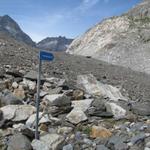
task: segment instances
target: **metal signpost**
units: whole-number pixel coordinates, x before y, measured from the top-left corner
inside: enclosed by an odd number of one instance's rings
[[[39,139],[38,125],[39,123],[39,112],[40,98],[40,87],[41,79],[41,75],[42,61],[52,61],[54,58],[53,54],[49,52],[45,51],[40,51],[39,54],[39,62],[38,71],[37,86],[36,102],[36,117],[35,132],[35,139]]]

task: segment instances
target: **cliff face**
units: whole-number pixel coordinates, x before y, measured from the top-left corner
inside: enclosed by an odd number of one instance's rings
[[[149,70],[150,62],[150,7],[150,1],[146,0],[141,3],[128,12],[120,16],[114,17],[107,19],[104,20],[96,25],[81,36],[74,40],[67,50],[68,53],[77,55],[90,56],[94,58],[108,62],[112,64],[120,65],[126,67],[128,67],[134,70],[143,72],[150,73],[150,68]]]
[[[3,33],[7,34],[8,36],[12,37],[18,41],[21,42],[23,42],[31,46],[35,46],[35,44],[29,36],[23,32],[19,26],[12,18],[7,15],[3,16],[1,16],[0,19],[0,32]]]

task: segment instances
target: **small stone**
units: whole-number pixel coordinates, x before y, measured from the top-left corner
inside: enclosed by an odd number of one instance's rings
[[[31,81],[27,79],[24,78],[22,84],[29,88],[29,90],[35,90],[36,88],[36,82],[35,81]]]
[[[97,145],[96,150],[110,150],[108,148],[103,145]]]
[[[76,100],[82,100],[84,97],[84,91],[82,90],[76,89],[78,90],[74,90],[73,93],[73,99]]]
[[[47,147],[48,145],[49,149],[52,148],[50,149],[55,150],[59,148],[59,146],[61,146],[64,140],[64,137],[60,136],[62,135],[54,134],[47,134],[43,136],[41,136],[40,141],[44,142]]]
[[[63,150],[73,150],[73,146],[70,144],[66,145],[63,147]]]
[[[46,123],[50,122],[49,117],[47,114],[43,114],[42,112],[39,112],[39,124]],[[36,114],[34,114],[30,115],[30,116],[26,122],[26,125],[29,127],[34,127],[35,126],[35,122]]]
[[[4,81],[0,81],[0,91],[4,91],[2,90],[6,89],[7,85],[6,87],[6,82]]]
[[[47,93],[49,92],[42,91],[40,91],[40,96],[41,98],[49,94]]]
[[[141,141],[145,139],[146,137],[147,136],[143,133],[139,133],[141,134],[138,134],[130,139],[130,143],[127,144],[130,146],[131,146],[135,144],[139,141]]]
[[[48,126],[45,124],[41,124],[39,128],[42,132],[43,131],[48,132]]]
[[[107,138],[111,136],[112,134],[109,130],[101,126],[92,126],[91,137],[94,138],[100,137],[101,138]]]
[[[146,142],[146,147],[149,147],[150,149],[150,140],[147,144]]]
[[[46,78],[45,80],[53,85],[54,86],[58,86],[56,87],[64,85],[65,81],[65,79],[55,78],[57,77],[52,77],[50,78]]]
[[[115,118],[124,118],[126,114],[126,110],[124,109],[120,106],[114,103],[108,103],[110,102],[106,103],[106,108],[107,112],[109,112],[113,114]]]
[[[71,127],[61,127],[59,128],[58,129],[58,133],[61,134],[67,134],[72,133],[70,132],[74,129]]]
[[[12,85],[12,87],[15,89],[19,87],[17,86],[19,86],[17,82],[13,82]]]
[[[19,88],[15,89],[13,93],[13,95],[22,100],[25,98],[25,92],[22,86],[19,86]]]
[[[50,150],[49,146],[45,144],[45,142],[38,140],[33,140],[31,144],[33,148],[33,150]]]
[[[23,128],[24,124],[20,123],[19,124],[15,124],[14,123],[13,128],[17,129],[21,129],[22,126]]]
[[[66,119],[70,122],[74,124],[77,124],[83,121],[87,120],[87,117],[83,111],[79,109],[73,109],[66,117]]]
[[[9,70],[5,72],[7,73],[6,74],[13,76],[16,78],[19,77],[23,77],[23,74],[17,70]]]
[[[58,106],[58,107],[71,105],[71,101],[70,98],[62,94],[54,94],[52,95],[46,95],[44,98],[44,100],[48,100],[49,101],[51,106]]]

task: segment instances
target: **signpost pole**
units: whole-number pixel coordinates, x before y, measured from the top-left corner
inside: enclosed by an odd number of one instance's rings
[[[40,90],[41,76],[41,68],[42,62],[40,58],[39,59],[38,74],[37,84],[37,88],[36,101],[36,118],[35,133],[35,139],[39,139],[38,125],[39,123],[39,111],[40,97]]]
[[[39,113],[40,99],[40,91],[41,77],[41,73],[42,61],[52,61],[54,58],[53,54],[49,52],[44,51],[40,51],[39,54],[39,61],[38,72],[37,83],[37,87],[36,102],[36,117],[35,132],[35,139],[39,139],[38,125],[39,123]]]

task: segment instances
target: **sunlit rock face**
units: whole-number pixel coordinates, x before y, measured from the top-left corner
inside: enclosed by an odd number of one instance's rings
[[[126,13],[120,16],[110,18],[106,19],[99,23],[94,26],[81,36],[75,39],[68,48],[66,52],[72,54],[77,55],[90,56],[94,58],[108,62],[112,64],[119,65],[130,68],[134,70],[143,72],[150,73],[149,64],[150,66],[150,50],[149,52],[150,46],[150,1],[146,0],[145,0]]]

